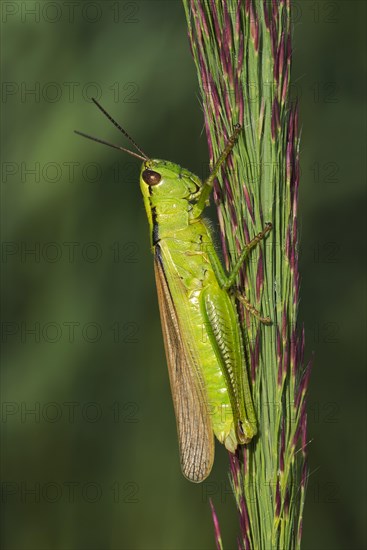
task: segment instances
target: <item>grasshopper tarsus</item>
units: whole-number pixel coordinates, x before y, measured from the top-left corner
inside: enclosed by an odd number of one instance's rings
[[[245,306],[246,310],[262,323],[266,325],[270,325],[272,324],[272,320],[267,315],[266,317],[262,316],[258,310],[253,306],[245,295],[237,290],[236,292],[236,296],[239,301]]]

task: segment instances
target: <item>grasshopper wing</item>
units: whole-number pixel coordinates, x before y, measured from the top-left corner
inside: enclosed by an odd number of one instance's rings
[[[156,250],[154,265],[159,306],[172,394],[175,411],[177,426],[182,471],[185,477],[193,482],[201,482],[208,476],[211,470],[214,458],[214,440],[212,427],[206,404],[207,400],[205,393],[204,381],[200,380],[191,355],[185,347],[179,321],[160,259],[158,250]]]

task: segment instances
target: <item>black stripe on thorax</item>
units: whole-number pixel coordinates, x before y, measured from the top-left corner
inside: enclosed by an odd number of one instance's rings
[[[152,215],[152,243],[154,247],[159,241],[159,226],[157,220],[157,214],[156,207],[152,207],[151,209]]]

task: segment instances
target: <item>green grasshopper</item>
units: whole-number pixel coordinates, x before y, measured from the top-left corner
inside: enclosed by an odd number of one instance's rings
[[[98,107],[131,142],[139,153],[129,150],[80,132],[75,133],[126,152],[142,160],[140,184],[149,225],[161,321],[173,400],[176,417],[182,473],[190,481],[201,482],[210,474],[214,458],[214,435],[233,454],[238,445],[249,443],[257,432],[257,423],[251,393],[240,326],[234,300],[235,296],[262,322],[269,323],[271,319],[262,317],[234,287],[236,277],[249,252],[262,240],[272,227],[270,223],[243,249],[231,273],[227,276],[217,255],[209,228],[202,216],[203,211],[208,204],[214,181],[222,165],[231,151],[241,130],[237,124],[232,136],[204,183],[194,174],[171,162],[149,158],[126,132],[94,99]]]

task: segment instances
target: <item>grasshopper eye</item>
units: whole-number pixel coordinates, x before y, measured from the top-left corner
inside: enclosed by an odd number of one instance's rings
[[[144,181],[147,185],[152,186],[159,184],[162,178],[160,173],[147,169],[143,171],[142,176],[142,177]]]

